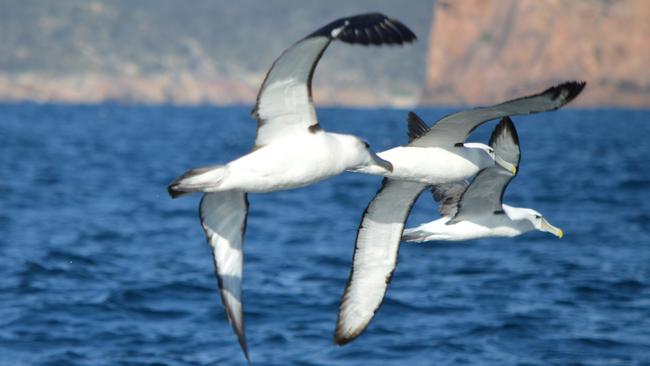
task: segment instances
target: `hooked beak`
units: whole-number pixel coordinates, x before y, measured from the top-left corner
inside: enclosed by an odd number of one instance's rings
[[[563,231],[559,228],[555,227],[549,223],[546,219],[542,218],[542,222],[541,227],[542,231],[545,231],[557,236],[557,237],[561,239],[564,235]]]
[[[374,163],[374,165],[378,166],[385,170],[389,172],[393,172],[393,167],[392,163],[379,157],[377,154],[372,151],[370,151],[370,155],[373,163]]]
[[[370,155],[370,160],[363,164],[359,166],[348,168],[347,171],[354,172],[376,175],[385,176],[389,173],[393,173],[393,166],[390,162],[379,157],[374,151],[368,150],[368,154]]]
[[[504,160],[499,155],[495,154],[495,162],[505,169],[509,171],[512,175],[516,175],[517,173],[517,166]]]

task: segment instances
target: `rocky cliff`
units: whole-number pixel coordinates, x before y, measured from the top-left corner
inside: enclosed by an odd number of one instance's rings
[[[587,89],[577,101],[578,105],[650,106],[650,0],[464,0],[460,1],[439,1],[434,10],[434,20],[429,40],[427,79],[422,104],[444,105],[492,103],[525,93],[537,91],[562,80],[579,79],[588,81]]]

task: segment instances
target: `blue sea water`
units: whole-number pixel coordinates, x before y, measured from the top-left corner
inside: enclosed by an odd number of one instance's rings
[[[246,236],[244,294],[246,324],[252,362],[261,365],[650,365],[650,111],[644,110],[608,109],[571,109],[515,119],[522,145],[521,171],[504,196],[508,204],[535,208],[566,233],[562,241],[545,233],[532,233],[512,239],[489,239],[451,244],[402,245],[398,266],[386,299],[367,331],[353,343],[338,348],[332,341],[338,303],[348,277],[357,225],[363,210],[380,185],[381,178],[348,173],[303,189],[250,196],[250,214]],[[28,104],[0,104],[0,365],[241,365],[246,364],[220,304],[210,252],[197,220],[198,195],[173,201],[167,195],[165,185],[188,168],[226,162],[250,150],[256,128],[247,108],[115,106],[71,106]],[[321,109],[317,112],[325,129],[362,135],[378,151],[406,142],[405,110],[392,109]],[[408,222],[417,225],[438,215],[429,193],[421,196]],[[429,123],[452,110],[420,109],[421,114]],[[480,129],[471,140],[486,141],[493,123]]]

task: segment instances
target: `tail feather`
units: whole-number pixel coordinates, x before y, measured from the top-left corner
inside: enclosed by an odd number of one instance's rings
[[[222,165],[217,166],[203,167],[191,169],[172,182],[168,187],[168,192],[171,197],[175,198],[185,194],[196,192],[208,192],[215,191],[217,187],[221,184],[224,179],[228,174],[228,170],[226,166]]]
[[[420,242],[424,241],[427,235],[427,233],[417,229],[418,228],[414,228],[412,229],[405,229],[402,236],[401,240],[407,242]]]
[[[168,193],[172,199],[174,199],[180,196],[191,193],[192,192],[186,192],[178,190],[177,190],[170,185],[167,189]]]

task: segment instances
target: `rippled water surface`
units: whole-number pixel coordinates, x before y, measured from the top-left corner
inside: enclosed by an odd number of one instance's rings
[[[333,346],[332,337],[339,299],[347,280],[357,226],[362,212],[380,184],[380,178],[348,173],[303,189],[250,196],[250,214],[246,236],[244,295],[247,332],[253,364],[265,365],[650,365],[650,112],[637,110],[572,110],[515,118],[522,145],[522,165],[505,198],[509,204],[535,208],[567,233],[562,241],[544,233],[532,233],[513,239],[492,239],[453,244],[402,245],[398,266],[385,301],[368,330],[354,342],[343,347]],[[225,162],[250,150],[256,126],[247,108],[199,108],[96,106],[16,105],[0,105],[0,365],[244,365],[244,359],[220,303],[209,250],[197,219],[198,195],[172,201],[164,187],[187,168]],[[362,135],[377,151],[406,142],[406,110],[319,109],[323,128]],[[414,225],[432,219],[436,214],[430,195],[422,195],[409,221]],[[419,111],[429,123],[450,111],[440,108]],[[480,129],[471,140],[486,141],[492,125]]]

